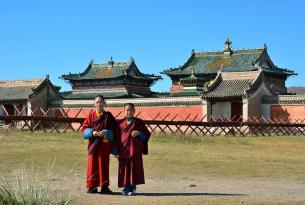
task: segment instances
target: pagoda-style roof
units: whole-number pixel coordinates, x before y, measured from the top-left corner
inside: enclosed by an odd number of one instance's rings
[[[40,89],[47,84],[51,87],[57,92],[58,92],[60,88],[59,86],[55,86],[50,82],[48,78],[40,78],[42,79],[21,80],[6,80],[0,81],[0,101],[4,102],[9,101],[25,101],[27,100],[39,92]]]
[[[214,82],[204,91],[203,98],[215,99],[219,100],[220,99],[240,99],[245,96],[254,92],[263,81],[263,73],[261,69],[260,71],[242,72],[219,72]]]
[[[161,76],[159,76],[151,74],[145,74],[141,72],[140,71],[132,58],[129,61],[125,62],[116,62],[112,60],[112,57],[111,60],[107,63],[95,64],[92,60],[85,71],[81,73],[75,74],[62,75],[61,78],[67,80],[71,81],[94,80],[101,80],[119,78],[127,76],[132,77],[138,80],[143,80],[152,82],[161,79]]]
[[[163,71],[162,74],[165,74],[171,77],[176,76],[188,76],[194,71],[198,75],[212,74],[216,74],[220,70],[224,72],[235,72],[254,71],[260,68],[266,73],[288,76],[296,74],[292,71],[287,69],[279,68],[273,64],[268,54],[266,44],[263,48],[253,49],[234,50],[230,47],[231,43],[229,39],[225,43],[226,47],[223,51],[203,52],[195,52],[193,49],[191,56],[183,66],[176,68],[171,68]]]

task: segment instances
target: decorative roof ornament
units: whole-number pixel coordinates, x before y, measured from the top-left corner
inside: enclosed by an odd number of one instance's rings
[[[130,62],[134,62],[134,58],[132,57],[130,57]]]
[[[112,56],[110,58],[110,62],[109,60],[108,64],[111,65],[112,68],[114,63]]]
[[[226,48],[225,46],[224,53],[226,55],[231,55],[232,54],[232,50],[231,46],[232,42],[228,37],[225,42]]]
[[[191,49],[193,50],[191,52],[193,56],[195,53],[195,49]]]

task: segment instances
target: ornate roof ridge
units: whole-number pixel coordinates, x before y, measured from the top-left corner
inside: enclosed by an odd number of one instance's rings
[[[124,66],[129,65],[133,62],[129,61],[123,62],[125,61],[119,62],[113,61],[113,66]],[[109,63],[94,63],[91,65],[96,66],[102,66],[109,67]]]
[[[305,104],[305,94],[301,95],[281,95],[265,96],[263,97],[263,101],[261,101],[265,104]]]
[[[14,87],[21,86],[28,87],[33,86],[31,87],[35,86],[39,86],[46,78],[41,78],[37,79],[39,78],[35,79],[21,80],[1,80],[0,83],[0,87]]]
[[[218,72],[218,74],[216,78],[213,82],[204,92],[203,97],[206,98],[224,98],[241,97],[251,93],[255,91],[262,81],[262,77],[263,73],[261,69],[257,71],[243,72]],[[237,77],[237,75],[242,75],[241,77]]]
[[[118,62],[112,61],[111,60],[112,64],[111,66],[110,62],[104,63],[93,63],[93,61],[91,61],[86,70],[82,72],[78,73],[71,73],[62,75],[62,77],[69,77],[67,76],[74,77],[81,77],[85,75],[89,72],[89,70],[96,66],[97,67],[105,67],[122,66],[129,66],[125,69],[127,70],[132,63],[133,61]]]
[[[241,71],[227,72],[221,72],[221,76],[223,80],[227,80],[244,79],[256,79],[261,72],[261,70],[257,70],[255,71],[249,71],[245,72]],[[235,77],[238,76],[238,78]],[[233,78],[233,79],[230,78],[234,77]]]
[[[246,53],[248,52],[253,53],[253,51],[259,52],[263,52],[265,49],[265,47],[261,48],[249,48],[237,49],[233,49],[232,47],[232,51],[233,53],[231,54],[242,53]],[[209,55],[224,55],[224,51],[222,50],[216,50],[212,51],[202,51],[194,52],[194,55],[197,57],[196,55],[200,55],[204,54]]]

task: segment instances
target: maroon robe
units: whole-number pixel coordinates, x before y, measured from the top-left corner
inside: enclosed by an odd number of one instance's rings
[[[88,138],[88,158],[87,177],[86,188],[107,187],[109,186],[109,156],[111,152],[112,145],[113,143],[107,142],[103,142],[103,138],[99,137],[93,137]],[[105,111],[102,115],[98,117],[95,111],[89,114],[86,118],[82,126],[82,133],[88,128],[93,128],[94,131],[101,131],[105,129],[113,131],[114,138],[114,144],[117,144],[118,128],[117,123],[115,119],[111,113]]]
[[[142,120],[138,118],[134,118],[132,122],[128,125],[126,119],[122,119],[119,124],[121,133],[120,138],[118,142],[119,162],[118,181],[118,187],[125,187],[131,185],[144,184],[145,182],[144,178],[144,174],[142,154],[148,154],[148,142],[150,135],[150,133]],[[131,136],[132,131],[139,131],[143,133],[146,137],[144,141],[140,141],[139,136],[135,137]]]

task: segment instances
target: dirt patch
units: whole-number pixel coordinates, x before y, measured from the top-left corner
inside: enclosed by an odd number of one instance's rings
[[[303,204],[305,201],[305,181],[276,181],[260,179],[230,179],[208,178],[185,178],[178,180],[168,178],[162,179],[150,177],[146,178],[146,184],[138,186],[136,196],[128,197],[120,195],[121,189],[116,187],[116,177],[111,178],[112,183],[110,187],[114,191],[114,195],[86,194],[84,186],[82,186],[84,179],[77,178],[77,176],[73,176],[74,180],[74,187],[79,185],[80,189],[74,193],[77,204],[89,204],[93,205],[102,204],[185,204],[194,204],[198,203],[205,204],[217,204],[221,203],[228,204],[283,204],[287,203],[292,204]],[[65,180],[60,182],[61,191],[70,191],[71,186],[66,186]]]

